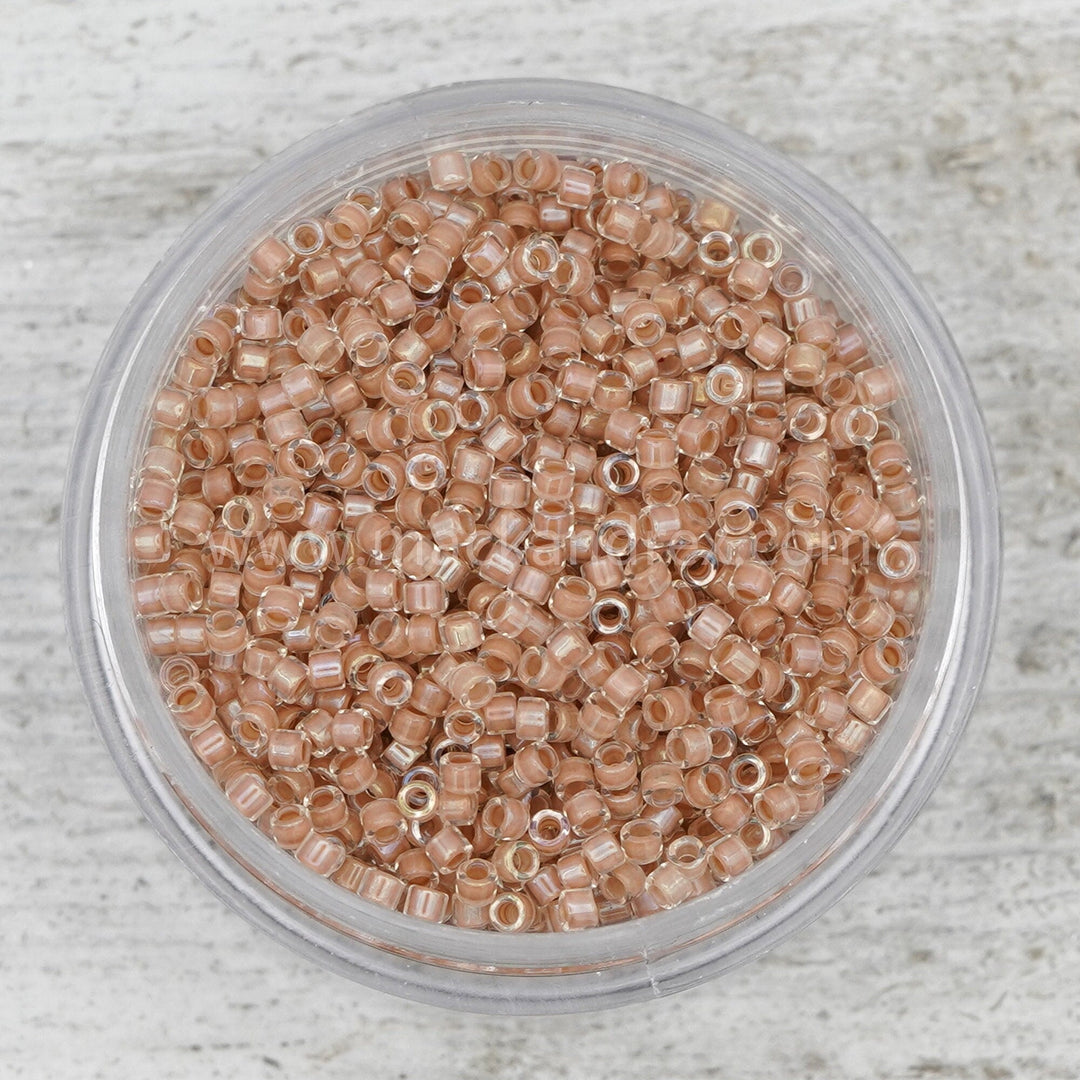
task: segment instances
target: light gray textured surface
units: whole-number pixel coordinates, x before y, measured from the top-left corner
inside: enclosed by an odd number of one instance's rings
[[[0,791],[0,1077],[187,1077],[580,1078],[737,1077],[831,1080],[1047,1080],[1080,1076],[1080,657],[1080,423],[1080,314],[1080,6],[1076,2],[887,4],[858,0],[767,4],[548,2],[343,3],[194,0],[81,4],[33,2],[5,7],[0,53],[0,312],[4,390],[0,394]],[[529,73],[593,78],[667,96],[727,120],[792,155],[841,191],[893,241],[936,299],[969,363],[995,444],[1004,504],[1006,556],[1003,615],[989,682],[956,761],[929,806],[882,867],[815,925],[748,969],[683,995],[613,1013],[540,1020],[483,1019],[404,1004],[321,973],[231,915],[172,858],[140,817],[94,733],[64,645],[56,552],[66,447],[98,352],[138,283],[193,216],[268,155],[348,112],[394,94],[459,78]]]

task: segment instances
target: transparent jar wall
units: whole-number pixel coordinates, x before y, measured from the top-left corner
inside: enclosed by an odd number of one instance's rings
[[[106,350],[75,446],[65,522],[71,635],[102,735],[145,811],[172,846],[223,898],[276,936],[343,974],[413,998],[494,1011],[538,1012],[617,1004],[690,985],[761,952],[829,906],[895,840],[936,782],[968,713],[985,663],[995,603],[999,546],[992,474],[982,428],[962,367],[942,324],[887,246],[845,203],[789,162],[713,121],[652,98],[581,84],[540,82],[463,84],[380,106],[312,137],[267,164],[198,221],[141,288]],[[366,903],[301,867],[237,814],[198,762],[166,712],[131,611],[126,532],[133,467],[146,436],[145,412],[189,327],[213,300],[235,285],[253,242],[299,214],[320,209],[349,188],[423,166],[429,154],[443,148],[515,150],[524,146],[546,147],[566,156],[626,157],[645,164],[656,178],[731,201],[746,217],[779,233],[867,333],[878,356],[890,363],[905,389],[901,413],[925,485],[932,542],[923,631],[903,689],[872,749],[814,820],[743,878],[671,912],[574,935],[505,936],[424,924]]]

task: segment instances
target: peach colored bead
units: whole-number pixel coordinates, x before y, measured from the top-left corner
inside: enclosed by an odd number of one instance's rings
[[[808,720],[814,727],[826,732],[830,731],[842,724],[848,713],[848,703],[844,694],[832,687],[818,687],[811,694],[806,703],[805,713]]]
[[[668,731],[685,723],[690,719],[693,710],[687,689],[680,686],[667,686],[648,694],[642,704],[643,717],[646,724],[658,731]]]
[[[703,727],[696,725],[686,725],[669,730],[665,738],[665,747],[668,760],[679,768],[684,770],[705,764],[713,756],[712,742],[709,732]]]
[[[296,851],[312,831],[312,825],[305,807],[294,804],[287,804],[275,808],[269,820],[268,831],[276,843],[285,850]]]
[[[850,758],[857,757],[864,753],[874,738],[874,729],[870,724],[852,716],[839,728],[831,734],[832,746]]]
[[[907,650],[901,642],[889,637],[883,637],[874,641],[860,652],[858,663],[858,671],[868,681],[882,687],[889,685],[906,670],[908,663]]]
[[[267,764],[271,769],[289,771],[301,771],[307,769],[311,754],[311,742],[304,732],[290,729],[275,728],[269,732],[267,747]]]
[[[542,742],[533,742],[522,746],[514,755],[512,767],[515,775],[521,783],[533,789],[540,786],[553,778],[558,768],[558,756],[550,744]]]
[[[689,805],[704,810],[714,806],[726,797],[730,791],[730,782],[727,771],[719,763],[707,763],[686,773],[684,784],[685,789],[684,796]]]
[[[864,639],[875,640],[882,637],[889,632],[895,619],[895,612],[891,605],[884,600],[873,596],[865,595],[854,598],[847,607],[846,619],[853,630]]]
[[[613,741],[604,744],[598,748],[593,758],[593,770],[597,783],[604,789],[611,791],[622,791],[634,784],[638,776],[638,764],[633,750],[624,743]]]
[[[793,822],[799,815],[799,802],[795,791],[787,784],[783,782],[767,786],[755,795],[753,802],[754,811],[759,820],[770,829],[780,828]]]
[[[455,874],[455,893],[463,899],[471,903],[480,904],[490,903],[498,891],[498,877],[491,860],[473,857],[459,864]]]
[[[331,759],[330,768],[335,781],[339,788],[348,795],[354,795],[369,789],[377,781],[377,769],[369,755],[362,750],[344,750]]]
[[[890,696],[867,679],[861,678],[855,680],[847,694],[848,707],[855,716],[868,724],[876,724],[882,719],[892,703]]]
[[[714,670],[737,685],[745,684],[759,668],[760,657],[757,651],[744,640],[735,635],[728,635],[720,641],[710,654],[710,662]]]
[[[439,762],[439,774],[443,789],[454,794],[473,794],[480,790],[482,778],[480,760],[475,754],[453,750],[443,755]]]
[[[673,863],[668,862],[660,865],[647,876],[645,891],[660,908],[666,910],[674,907],[688,899],[693,893],[693,886],[689,878]]]
[[[585,787],[564,799],[563,810],[575,836],[586,837],[605,827],[610,820],[610,811],[597,790],[590,787]]]
[[[693,887],[692,895],[697,895],[711,886],[708,876],[707,853],[704,842],[696,836],[688,834],[676,837],[667,844],[665,855],[668,863],[677,867],[690,882]]]
[[[183,683],[171,690],[166,701],[170,712],[181,728],[190,732],[195,732],[214,719],[214,700],[200,683],[192,681]]]
[[[202,603],[204,591],[200,580],[192,574],[185,571],[175,571],[163,574],[147,575],[136,579],[133,585],[136,609],[141,615],[188,612],[199,608]]]
[[[692,383],[675,379],[658,378],[653,380],[649,389],[649,407],[652,412],[663,415],[684,415],[690,411],[693,392]]]
[[[721,838],[711,845],[708,852],[708,865],[710,873],[719,882],[724,883],[744,872],[753,864],[753,857],[746,845],[738,835],[729,835]]]
[[[783,355],[783,370],[786,380],[792,385],[802,387],[812,387],[821,383],[825,377],[827,361],[826,353],[816,345],[803,342],[795,342],[788,346]]]
[[[796,579],[786,574],[777,576],[769,596],[769,602],[784,615],[790,617],[796,616],[802,612],[810,598],[810,591]]]
[[[296,625],[302,610],[303,599],[298,590],[284,585],[270,585],[261,593],[255,614],[256,624],[262,627],[262,633],[277,634]]]
[[[455,825],[446,824],[425,844],[424,849],[439,875],[453,873],[471,857],[472,846],[463,833]]]
[[[736,834],[749,820],[752,814],[752,805],[745,795],[738,791],[733,791],[713,807],[707,811],[707,818],[724,833]]]
[[[797,738],[786,747],[784,760],[791,783],[801,786],[809,786],[824,780],[830,770],[830,763],[826,749],[817,738]]]
[[[788,352],[791,345],[791,338],[780,328],[770,323],[763,323],[750,337],[745,349],[746,355],[762,369],[772,369],[785,362],[785,376]]]
[[[677,654],[677,641],[667,628],[657,623],[647,623],[634,631],[631,640],[632,651],[647,671],[661,671],[671,666]]]
[[[309,653],[308,662],[308,682],[312,689],[317,691],[322,690],[341,689],[346,683],[341,652],[337,650],[322,650]]]
[[[428,170],[433,188],[438,191],[452,191],[464,188],[468,183],[470,172],[467,159],[463,153],[447,150],[432,155],[428,161]]]
[[[555,911],[558,917],[560,927],[568,931],[580,930],[600,925],[600,918],[595,895],[591,887],[564,889],[560,894],[555,906]]]
[[[495,694],[487,704],[478,713],[482,718],[484,730],[493,736],[504,736],[514,731],[516,722],[517,704],[517,695],[513,692],[501,692]]]
[[[343,793],[339,787],[330,785],[314,788],[304,801],[313,827],[322,832],[333,832],[344,824],[348,814],[348,807]]]
[[[663,850],[663,833],[659,823],[646,817],[629,821],[621,827],[619,837],[625,854],[630,861],[639,865],[647,865],[656,861]]]
[[[400,879],[387,871],[368,865],[364,869],[356,889],[357,896],[392,910],[400,908],[406,890],[406,884]]]
[[[556,193],[556,197],[561,205],[577,209],[585,209],[591,201],[596,187],[596,176],[589,168],[567,163],[561,167]]]
[[[602,684],[602,692],[615,708],[623,712],[639,702],[649,687],[648,678],[634,666],[627,664],[615,669]]]
[[[495,693],[495,684],[489,673],[481,664],[469,661],[458,665],[448,680],[447,689],[461,704],[471,708],[479,708],[488,702]]]
[[[402,911],[406,914],[429,922],[438,923],[445,921],[449,913],[450,895],[437,888],[413,884],[407,886]]]
[[[552,152],[527,149],[520,151],[513,161],[512,172],[514,182],[527,190],[544,191],[553,188],[560,178],[561,170],[560,163]]]
[[[780,642],[779,660],[784,671],[793,675],[811,677],[821,672],[822,658],[821,638],[810,634],[790,634]]]
[[[276,665],[267,677],[267,684],[280,700],[287,703],[298,702],[309,690],[307,665],[294,657],[287,656]]]
[[[340,868],[346,856],[343,842],[335,836],[326,836],[311,831],[296,849],[295,854],[299,861],[322,876],[328,877]]]
[[[524,836],[528,828],[530,817],[527,805],[519,799],[502,796],[495,796],[486,802],[480,817],[480,828],[496,841],[515,840]]]
[[[587,699],[581,708],[578,719],[578,727],[581,734],[593,740],[599,741],[612,737],[618,730],[623,712],[601,694],[593,694]],[[607,668],[605,667],[598,677],[591,679],[599,684],[606,676]],[[599,655],[598,651],[590,656],[590,660]],[[584,675],[592,676],[587,670]]]
[[[641,769],[641,792],[646,805],[662,809],[673,806],[684,797],[682,771],[675,765],[669,762],[658,762]]]

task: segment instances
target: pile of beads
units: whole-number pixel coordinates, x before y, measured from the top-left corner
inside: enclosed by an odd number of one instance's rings
[[[322,216],[301,218],[254,248],[242,286],[195,326],[152,406],[151,435],[133,484],[134,601],[171,713],[234,807],[305,865],[365,898],[423,919],[502,931],[581,929],[669,909],[741,874],[811,818],[870,743],[906,666],[920,601],[921,497],[890,411],[897,383],[773,233],[741,230],[731,206],[656,183],[635,163],[563,160],[544,150],[516,154],[439,152],[423,172],[351,192]]]

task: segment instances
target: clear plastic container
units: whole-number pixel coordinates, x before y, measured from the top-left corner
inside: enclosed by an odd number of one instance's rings
[[[261,167],[198,219],[141,286],[108,344],[91,386],[72,454],[64,520],[65,579],[71,644],[101,735],[138,804],[175,852],[228,904],[276,938],[333,971],[389,992],[447,1007],[505,1013],[544,1013],[616,1006],[690,987],[758,956],[826,910],[885,854],[930,794],[954,749],[982,680],[991,641],[999,584],[1000,543],[997,496],[987,440],[967,376],[946,328],[903,264],[876,231],[839,197],[788,159],[712,119],[656,98],[585,83],[524,80],[469,83],[440,88],[376,106],[302,141]],[[148,407],[181,341],[205,306],[237,282],[252,243],[291,218],[329,205],[342,191],[421,166],[439,148],[518,150],[528,145],[578,157],[631,158],[676,186],[715,194],[736,206],[743,220],[766,224],[802,257],[897,375],[904,390],[897,412],[917,463],[928,504],[928,570],[923,623],[912,664],[897,701],[867,755],[807,826],[741,878],[671,911],[579,933],[507,935],[428,924],[368,903],[301,866],[237,813],[204,769],[166,711],[133,614],[127,539],[133,468],[146,437]]]

